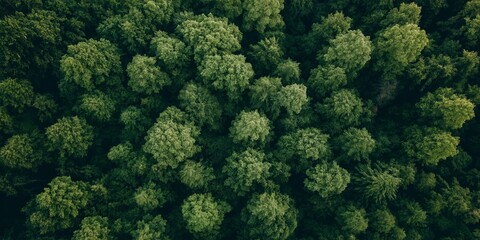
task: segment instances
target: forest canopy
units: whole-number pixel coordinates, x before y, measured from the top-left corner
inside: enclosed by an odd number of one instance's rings
[[[102,240],[125,239],[150,240],[188,239],[417,240],[480,239],[480,122],[477,106],[480,102],[480,0],[324,0],[77,0],[4,0],[0,6],[0,203],[0,239],[63,240]]]

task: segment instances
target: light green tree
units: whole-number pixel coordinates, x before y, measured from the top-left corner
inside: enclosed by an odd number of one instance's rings
[[[82,209],[86,207],[89,199],[89,195],[85,183],[73,181],[70,177],[60,176],[62,177],[57,177],[50,182],[47,187],[30,202],[25,209],[28,215],[27,220],[27,225],[32,227],[37,230],[40,234],[52,233],[58,230],[63,230],[72,227],[75,219],[79,214]]]
[[[85,120],[75,116],[71,117],[64,117],[60,119],[54,124],[50,126],[46,129],[46,134],[48,142],[49,150],[54,151],[59,151],[61,157],[73,156],[74,157],[82,157],[86,156],[89,148],[93,143],[93,129]]]
[[[166,202],[168,197],[167,192],[163,190],[153,182],[148,182],[143,186],[137,189],[134,195],[134,199],[137,205],[146,211],[150,211],[162,206]]]
[[[33,88],[30,82],[26,80],[22,80],[16,79],[8,78],[0,82],[0,102],[6,107],[11,107],[19,112],[23,111],[25,107],[30,107],[34,101],[35,95]]]
[[[365,113],[364,105],[361,99],[355,93],[350,90],[345,89],[341,89],[333,93],[330,97],[326,98],[324,102],[319,109],[322,114],[331,122],[329,126],[333,128],[333,130],[338,130],[344,127],[348,126],[353,127],[358,125],[361,121],[362,117]]]
[[[328,64],[344,69],[348,76],[352,77],[356,76],[356,73],[370,60],[373,47],[371,42],[368,36],[364,36],[360,30],[351,30],[335,37],[334,39],[330,40],[330,46],[326,50],[326,52],[318,56],[318,58]]]
[[[225,185],[233,190],[238,196],[243,196],[253,188],[254,184],[265,184],[270,175],[269,169],[271,168],[271,164],[266,161],[265,153],[249,148],[241,153],[234,152],[231,156],[226,159],[227,163],[223,168],[222,172],[226,174],[227,178],[225,181]]]
[[[422,128],[414,127],[406,130],[407,140],[404,144],[403,143],[405,151],[409,157],[414,159],[425,165],[437,165],[442,160],[455,156],[458,152],[457,146],[459,145],[459,138],[451,135],[451,133],[434,128]]]
[[[335,162],[331,163],[323,162],[321,164],[317,164],[316,166],[309,169],[306,172],[307,177],[304,181],[305,188],[310,191],[318,193],[322,198],[327,198],[339,194],[345,190],[347,186],[350,182],[350,175],[347,170],[341,167]]]
[[[204,189],[209,187],[212,181],[216,178],[214,174],[214,169],[210,167],[206,167],[204,163],[191,161],[186,161],[181,170],[180,171],[180,181],[188,187],[192,189]]]
[[[147,215],[144,219],[137,222],[137,227],[132,233],[132,237],[137,240],[170,240],[166,232],[167,221],[163,219],[161,215],[158,215],[154,217]]]
[[[85,114],[86,116],[94,119],[101,122],[105,122],[110,120],[115,110],[115,102],[110,97],[105,94],[101,92],[93,92],[95,93],[86,94],[82,95],[79,108],[81,112]]]
[[[248,112],[243,111],[237,115],[230,128],[230,135],[234,142],[240,143],[248,145],[258,143],[262,144],[266,143],[269,138],[270,131],[271,127],[271,123],[269,119],[260,114],[257,110]]]
[[[369,155],[374,150],[376,143],[370,134],[367,129],[363,128],[362,129],[354,128],[349,128],[342,133],[337,139],[338,145],[347,158],[357,161],[364,159],[368,159]]]
[[[165,167],[177,168],[180,163],[191,157],[201,149],[197,145],[197,138],[200,132],[194,125],[181,122],[182,118],[185,118],[184,113],[175,108],[169,108],[162,113],[157,120],[157,122],[148,130],[143,149],[146,152],[152,154],[153,158],[157,161],[160,167],[167,168]]]
[[[342,230],[348,233],[353,234],[358,234],[364,232],[368,227],[369,220],[366,215],[366,211],[362,208],[358,208],[350,205],[339,209],[336,217],[336,221],[340,224]]]
[[[298,210],[295,208],[293,200],[287,195],[273,192],[275,193],[263,193],[254,195],[247,203],[246,207],[242,210],[241,219],[245,225],[245,230],[246,237],[253,239],[273,239],[277,240],[286,239],[290,237],[297,226],[297,222]]]
[[[397,8],[393,8],[387,15],[384,20],[381,21],[381,25],[386,26],[391,26],[396,24],[400,25],[411,24],[419,24],[421,16],[420,15],[421,11],[421,7],[420,7],[415,3],[401,3],[399,7]]]
[[[308,79],[308,86],[310,90],[322,97],[327,95],[333,92],[338,90],[347,84],[347,76],[344,69],[340,67],[338,67],[331,65],[327,65],[325,66],[319,66],[311,70],[310,75]]]
[[[198,238],[211,238],[215,235],[219,234],[220,226],[222,224],[225,214],[230,211],[230,207],[227,203],[219,201],[213,198],[211,194],[194,194],[185,199],[181,207],[182,215],[186,223],[186,227],[192,234]]]
[[[373,167],[366,165],[360,165],[356,170],[352,177],[352,183],[355,189],[361,193],[367,200],[371,200],[377,203],[381,203],[387,201],[395,199],[399,188],[401,186],[402,180],[400,176],[400,171],[396,168],[392,166],[385,166],[381,165]]]
[[[303,107],[308,103],[307,88],[304,84],[292,84],[281,88],[279,92],[277,93],[274,104],[279,106],[285,108],[285,109],[289,115],[299,114]]]
[[[158,93],[166,86],[170,85],[172,82],[169,76],[164,72],[156,65],[156,61],[154,57],[150,57],[141,55],[136,55],[128,65],[126,70],[128,74],[129,78],[128,84],[134,92],[147,94]]]
[[[36,150],[36,146],[33,139],[27,134],[21,134],[17,135],[14,135],[8,139],[6,144],[0,148],[0,162],[4,165],[11,168],[23,168],[30,169],[36,167],[40,163],[41,159],[41,154]]]
[[[120,83],[121,66],[119,50],[112,43],[104,39],[97,40],[91,39],[68,47],[67,53],[62,58],[60,62],[60,69],[64,76],[63,82],[73,83],[87,90],[93,90],[100,84],[114,85]]]
[[[473,118],[475,115],[474,109],[475,105],[469,100],[465,96],[456,94],[452,88],[440,88],[432,93],[428,93],[419,100],[421,101],[415,105],[420,111],[420,115],[432,122],[439,128],[452,129],[458,129],[462,127],[465,122]]]
[[[244,14],[243,15],[243,27],[247,30],[255,30],[262,34],[268,29],[271,30],[277,30],[282,28],[284,24],[282,17],[280,13],[284,7],[284,0],[262,0],[258,1],[252,0],[244,0],[243,3]]]
[[[215,90],[221,90],[227,93],[228,97],[233,100],[239,99],[241,94],[249,85],[254,73],[251,64],[247,62],[243,55],[226,54],[224,55],[219,55],[207,56],[199,67],[199,73],[204,83]]]
[[[109,240],[113,238],[110,234],[110,230],[108,224],[108,218],[99,216],[93,216],[91,217],[85,217],[82,221],[79,229],[75,231],[73,235],[72,240]]]

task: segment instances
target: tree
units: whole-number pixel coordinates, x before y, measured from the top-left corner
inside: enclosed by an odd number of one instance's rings
[[[101,84],[114,85],[120,83],[121,65],[119,51],[112,43],[104,39],[97,40],[89,39],[89,40],[73,45],[68,46],[67,54],[63,56],[60,62],[60,69],[64,76],[63,80],[67,83],[74,83],[87,90],[92,90]]]
[[[184,67],[188,66],[191,61],[191,54],[188,50],[186,44],[179,39],[173,36],[169,36],[166,32],[158,31],[152,39],[150,45],[150,47],[155,54],[159,64],[170,72],[174,76],[178,76],[183,74]]]
[[[394,215],[387,209],[377,209],[371,214],[370,221],[370,227],[372,227],[376,232],[383,233],[387,233],[391,231],[395,226],[396,224],[396,220]]]
[[[370,57],[373,47],[369,37],[363,35],[363,33],[359,30],[351,30],[338,36],[330,41],[330,46],[327,48],[325,53],[318,56],[318,58],[322,60],[326,63],[344,69],[348,76],[355,77],[357,72],[370,60]]]
[[[194,125],[183,123],[173,116],[168,116],[167,114],[176,112],[175,110],[171,111],[167,110],[162,113],[156,123],[147,131],[147,135],[145,138],[145,143],[143,147],[144,151],[151,154],[161,167],[166,168],[166,167],[177,168],[179,164],[192,156],[200,150],[196,143],[199,131]]]
[[[359,161],[363,159],[368,159],[370,153],[374,150],[376,142],[371,136],[367,129],[363,128],[362,129],[354,128],[349,128],[340,135],[337,140],[337,146],[339,146],[343,153],[346,157],[356,161]]]
[[[381,21],[381,25],[386,26],[391,26],[397,24],[399,25],[414,24],[418,25],[420,21],[421,16],[420,15],[421,11],[421,7],[420,7],[415,3],[401,3],[399,7],[397,8],[393,8],[387,15],[385,19]]]
[[[141,55],[135,55],[132,60],[127,66],[127,71],[129,78],[128,84],[134,92],[147,94],[158,93],[166,86],[170,85],[172,82],[169,76],[164,72],[156,65],[156,61],[154,57],[149,57]]]
[[[332,153],[331,149],[328,143],[329,135],[322,133],[321,129],[311,128],[307,128],[303,129],[300,129],[292,133],[282,136],[277,143],[278,153],[278,158],[288,160],[298,159],[299,163],[294,163],[291,165],[296,166],[297,171],[303,171],[313,166],[314,163],[329,159],[331,157]]]
[[[347,76],[344,69],[340,67],[338,67],[331,65],[327,65],[325,66],[319,66],[311,70],[310,75],[308,79],[308,89],[313,91],[314,93],[319,95],[319,96],[323,97],[333,92],[338,90],[347,84]]]
[[[237,115],[230,128],[230,135],[234,142],[245,144],[247,145],[256,143],[265,144],[267,141],[270,133],[271,125],[270,121],[267,117],[260,115],[257,110],[248,112],[243,111]]]
[[[358,208],[350,205],[340,209],[338,213],[337,212],[336,220],[341,227],[342,230],[348,233],[354,234],[358,234],[364,232],[368,227],[369,220],[366,215],[366,211],[362,208]]]
[[[268,37],[261,40],[257,43],[251,46],[251,50],[248,56],[251,57],[253,63],[255,67],[255,73],[260,74],[266,75],[271,74],[272,71],[275,70],[282,60],[284,53],[276,37]]]
[[[154,183],[152,182],[148,182],[148,183],[141,187],[136,190],[134,197],[136,204],[144,210],[147,211],[151,211],[157,208],[162,206],[166,202],[168,197],[166,192]]]
[[[34,140],[27,134],[23,134],[19,135],[15,135],[9,138],[7,142],[4,146],[0,148],[0,162],[4,165],[11,168],[23,168],[30,169],[36,167],[40,163],[41,159],[41,154],[36,150],[37,146],[34,144]]]
[[[249,237],[255,239],[287,239],[297,227],[297,220],[298,210],[295,208],[293,200],[287,195],[273,192],[273,193],[256,194],[247,202],[247,206],[242,211],[241,216],[241,220],[246,224],[245,229],[245,234]]]
[[[274,104],[279,91],[282,89],[282,83],[280,78],[262,77],[256,80],[255,80],[254,84],[250,86],[250,102],[253,107],[261,109],[265,112],[272,116],[276,118],[279,113],[279,108],[278,110],[277,104]]]
[[[274,74],[282,79],[283,83],[287,84],[291,84],[296,83],[300,81],[301,75],[300,63],[292,60],[291,59],[287,59],[277,65],[276,69],[274,72]]]
[[[347,170],[346,170],[341,167],[335,162],[331,163],[323,162],[321,164],[317,164],[316,166],[309,169],[306,172],[307,177],[304,181],[305,188],[310,191],[318,193],[322,198],[327,198],[342,193],[350,182],[350,175]]]
[[[186,161],[183,167],[180,171],[180,181],[188,187],[192,189],[204,189],[210,186],[211,182],[216,178],[214,174],[214,169],[210,167],[204,166],[206,165],[200,162]]]
[[[0,106],[0,131],[3,133],[8,133],[12,131],[13,129],[13,120],[12,116],[8,113],[7,109],[3,106]]]
[[[378,165],[373,168],[367,165],[361,165],[356,168],[356,173],[352,177],[352,182],[356,190],[360,192],[367,200],[371,200],[377,203],[382,203],[382,202],[395,199],[398,190],[402,182],[402,178],[400,178],[400,173],[398,169],[392,166],[386,166]]]
[[[423,210],[418,202],[410,200],[403,200],[398,203],[399,210],[397,215],[398,217],[399,222],[408,226],[413,227],[424,227],[427,222],[427,215],[426,211]]]
[[[30,107],[32,104],[35,97],[35,92],[34,94],[33,88],[30,82],[26,80],[21,80],[9,78],[0,82],[0,102],[6,107],[11,107],[19,112],[23,111],[25,107]]]
[[[306,86],[299,84],[292,84],[281,88],[276,97],[274,103],[281,107],[284,107],[289,115],[299,114],[303,107],[308,103],[307,90]]]
[[[271,164],[266,161],[266,157],[264,153],[250,148],[246,148],[248,149],[240,153],[234,152],[231,156],[226,159],[227,163],[223,168],[222,172],[226,174],[225,186],[230,187],[238,196],[243,196],[253,188],[254,184],[265,184],[270,175],[269,169],[271,168]]]
[[[115,103],[110,97],[105,94],[101,92],[96,92],[94,93],[86,94],[82,95],[80,102],[80,106],[79,107],[81,112],[84,113],[87,117],[91,117],[95,120],[102,122],[106,122],[110,120],[115,110]]]
[[[195,61],[199,64],[203,61],[204,57],[210,55],[221,55],[234,52],[240,49],[240,42],[242,39],[242,34],[236,25],[228,23],[227,19],[214,17],[212,14],[206,15],[201,15],[188,17],[177,26],[176,31],[185,41],[189,47],[193,48],[194,56]]]
[[[85,120],[75,116],[72,117],[64,117],[60,119],[54,124],[50,126],[46,129],[46,134],[48,141],[47,145],[49,146],[49,151],[59,151],[61,157],[73,156],[74,157],[83,157],[87,155],[88,148],[93,144],[93,129]]]
[[[333,93],[330,97],[326,98],[324,102],[319,109],[322,114],[331,122],[331,126],[334,130],[338,130],[344,127],[349,126],[354,127],[360,124],[362,116],[365,112],[362,101],[355,93],[350,90],[345,89],[341,89]]]
[[[282,17],[280,13],[284,7],[284,0],[263,0],[259,1],[251,0],[243,1],[243,7],[244,11],[243,18],[243,27],[248,31],[255,30],[262,34],[264,33],[266,29],[277,30],[283,27],[284,23]]]
[[[404,148],[407,155],[415,160],[419,160],[422,165],[437,165],[440,161],[456,155],[458,152],[457,147],[459,143],[459,138],[453,136],[449,133],[435,128],[426,128],[422,129],[417,127],[413,127],[415,128],[407,129],[406,134],[408,139],[404,144]]]
[[[213,129],[218,129],[220,126],[219,122],[221,118],[222,112],[222,108],[219,102],[215,96],[206,88],[198,84],[190,83],[185,85],[183,89],[180,92],[178,98],[180,102],[180,105],[194,122],[201,127],[206,125]]]
[[[170,239],[166,233],[166,228],[167,222],[163,219],[161,215],[158,215],[154,217],[147,215],[144,219],[137,222],[137,229],[132,232],[132,236],[137,240],[168,240]]]
[[[396,24],[388,28],[381,32],[375,42],[376,55],[377,55],[379,59],[376,63],[377,68],[385,73],[391,74],[395,74],[402,71],[404,67],[410,63],[415,61],[429,42],[425,31],[420,29],[417,25],[409,23],[411,24],[400,25]]]
[[[247,88],[250,83],[250,81],[254,74],[251,64],[246,62],[243,55],[226,54],[224,55],[219,55],[207,56],[199,67],[199,73],[205,84],[216,90],[221,90],[227,93],[228,97],[232,100],[238,100],[242,92]]]
[[[223,221],[225,213],[230,212],[230,206],[224,202],[220,202],[214,199],[211,194],[194,194],[185,199],[181,207],[182,215],[186,223],[186,228],[195,236],[199,238],[211,237],[219,233],[220,226]]]
[[[455,94],[454,90],[450,88],[440,88],[432,93],[429,93],[420,99],[420,102],[415,105],[420,111],[420,115],[432,122],[439,128],[452,129],[458,129],[462,127],[465,122],[473,118],[475,115],[474,111],[475,105],[464,96]]]
[[[27,225],[32,227],[37,230],[40,234],[52,233],[58,230],[63,230],[73,226],[73,222],[81,210],[86,207],[89,199],[89,195],[85,183],[73,181],[70,177],[62,176],[61,177],[57,177],[50,182],[43,192],[39,194],[29,203],[25,209],[28,215],[27,220]]]
[[[307,36],[307,43],[310,47],[311,50],[316,50],[313,52],[317,52],[322,43],[325,43],[339,35],[346,33],[350,30],[352,21],[351,17],[347,17],[341,12],[334,12],[336,13],[331,13],[326,16],[328,17],[323,17],[321,23],[313,23],[311,32]]]
[[[72,240],[107,240],[112,239],[110,234],[110,230],[108,227],[108,218],[99,216],[94,216],[90,217],[86,217],[82,220],[80,229],[76,230],[73,235]]]
[[[241,15],[243,11],[242,5],[242,1],[240,0],[201,0],[201,2],[204,2],[212,5],[211,9],[212,13],[216,16],[220,16],[225,17],[232,21],[237,17]]]

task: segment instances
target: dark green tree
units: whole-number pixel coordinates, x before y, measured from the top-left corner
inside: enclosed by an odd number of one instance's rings
[[[395,199],[399,188],[402,182],[402,178],[400,178],[400,171],[396,168],[392,166],[376,166],[372,167],[365,165],[361,165],[356,169],[356,173],[352,177],[352,183],[355,189],[361,193],[367,200],[371,200],[377,203],[382,203],[383,201],[387,201]]]
[[[368,159],[369,156],[375,148],[375,141],[370,134],[367,129],[363,128],[362,129],[354,128],[349,128],[340,135],[337,140],[337,144],[346,158],[357,161],[364,159]]]
[[[0,148],[0,162],[5,166],[12,168],[25,168],[29,169],[34,168],[41,163],[41,154],[36,148],[35,140],[27,134],[23,134],[19,135],[15,135],[9,138],[4,146]]]
[[[307,170],[306,173],[307,177],[304,181],[305,188],[310,191],[318,193],[322,198],[327,198],[342,193],[350,182],[350,175],[347,170],[341,167],[335,162],[331,163],[324,162],[319,164],[314,167]]]
[[[147,94],[158,93],[166,86],[170,85],[172,81],[168,75],[160,69],[160,67],[156,66],[156,61],[154,57],[149,57],[141,55],[136,55],[128,65],[126,70],[128,74],[129,78],[128,84],[134,92]]]

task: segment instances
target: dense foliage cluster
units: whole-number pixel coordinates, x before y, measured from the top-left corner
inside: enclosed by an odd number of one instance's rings
[[[194,239],[223,239],[416,240],[480,239],[480,123],[476,107],[480,102],[480,0],[323,0],[4,0],[0,5],[0,203],[0,239],[77,240],[139,239],[143,240]]]

